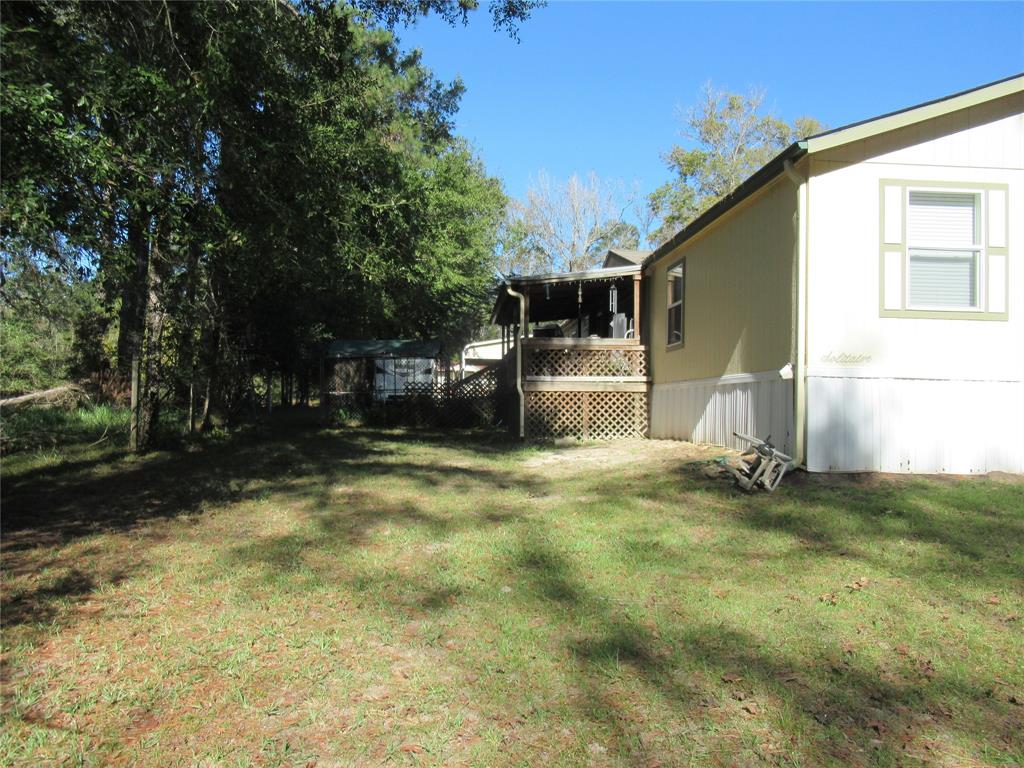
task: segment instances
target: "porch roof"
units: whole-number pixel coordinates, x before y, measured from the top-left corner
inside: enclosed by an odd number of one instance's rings
[[[543,322],[573,318],[577,316],[580,296],[586,308],[602,308],[608,306],[607,289],[613,284],[624,286],[639,278],[641,266],[633,265],[573,272],[555,273],[508,277],[500,286],[492,314],[492,323],[504,325],[513,324],[517,321],[518,302],[506,292],[506,286],[529,297],[529,322]],[[633,295],[632,290],[620,292],[620,302],[625,306],[632,308]]]
[[[436,358],[440,357],[441,342],[437,340],[403,340],[391,339],[369,340],[352,340],[342,339],[330,342],[327,347],[325,357],[336,359],[371,358]]]

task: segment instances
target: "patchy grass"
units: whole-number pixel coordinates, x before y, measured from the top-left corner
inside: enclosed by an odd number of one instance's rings
[[[990,479],[904,479],[792,476],[773,496],[747,496],[705,472],[708,465],[681,443],[544,449],[515,446],[494,436],[355,429],[332,431],[293,425],[136,459],[93,446],[48,463],[27,452],[5,460],[3,560],[3,720],[0,765],[313,765],[1008,765],[1024,761],[1024,485]]]

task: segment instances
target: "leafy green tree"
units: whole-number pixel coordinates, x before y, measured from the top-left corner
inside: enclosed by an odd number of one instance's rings
[[[484,319],[490,306],[496,264],[494,256],[498,227],[507,202],[498,180],[489,176],[463,143],[457,142],[440,155],[430,158],[420,172],[426,201],[422,215],[422,227],[413,265],[400,279],[395,310],[398,335],[438,336],[452,349],[458,349],[468,341]]]
[[[654,191],[649,198],[650,208],[662,221],[653,238],[657,242],[665,242],[732,190],[791,143],[821,131],[822,127],[814,118],[802,117],[790,124],[763,110],[764,93],[756,90],[741,94],[717,90],[709,83],[704,86],[701,103],[689,112],[683,133],[692,143],[692,147],[674,146],[664,157],[674,178]]]
[[[116,322],[116,365],[133,390],[133,446],[145,447],[166,405],[193,404],[199,391],[204,415],[214,402],[229,412],[254,407],[254,378],[277,374],[286,382],[307,377],[322,342],[334,336],[441,335],[455,342],[478,320],[491,274],[496,221],[504,202],[499,186],[450,132],[462,85],[437,82],[415,54],[402,53],[388,27],[431,11],[452,22],[463,20],[476,3],[445,0],[344,3],[279,1],[257,3],[39,2],[2,5],[3,129],[2,228],[5,273],[20,274],[29,266],[60,271],[83,266]],[[104,364],[91,350],[109,332],[96,312],[57,325],[79,327],[78,367]],[[491,7],[495,26],[514,32],[536,3],[507,0]],[[25,318],[26,333],[54,334]]]
[[[109,365],[104,348],[104,333],[110,320],[97,294],[97,285],[75,270],[69,272],[53,268],[27,257],[8,254],[8,264],[0,296],[0,395],[11,396],[49,388]]]

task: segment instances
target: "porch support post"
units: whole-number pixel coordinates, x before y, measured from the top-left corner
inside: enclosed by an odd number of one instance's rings
[[[515,385],[518,398],[518,435],[520,439],[525,438],[525,394],[523,389],[522,362],[522,352],[523,342],[518,337],[518,327],[517,329],[515,347],[516,354]],[[526,298],[523,294],[515,291],[506,284],[505,289],[509,296],[519,300],[520,320],[525,330],[527,326]]]
[[[634,276],[633,285],[633,301],[634,339],[639,343],[641,339],[641,276],[638,274]]]
[[[582,282],[579,282],[577,288],[577,338],[582,338]]]

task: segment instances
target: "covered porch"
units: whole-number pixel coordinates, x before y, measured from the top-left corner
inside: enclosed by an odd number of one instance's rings
[[[508,423],[514,432],[525,438],[575,437],[581,439],[643,438],[648,434],[648,388],[647,349],[641,342],[641,286],[639,265],[582,271],[508,278],[500,288],[491,320],[502,328],[502,393],[507,402]]]

